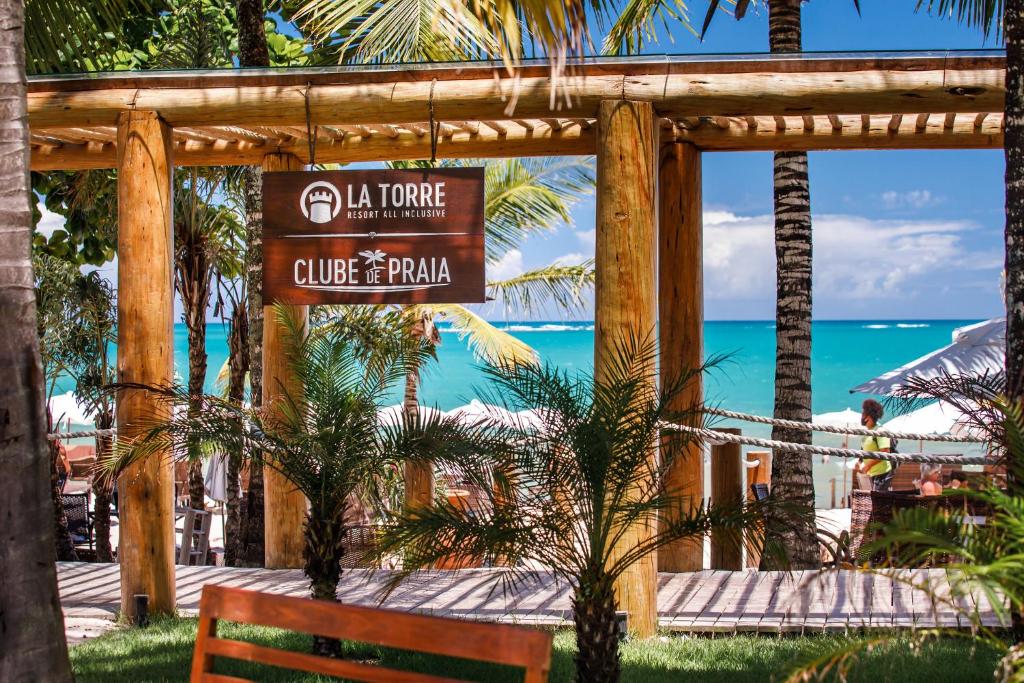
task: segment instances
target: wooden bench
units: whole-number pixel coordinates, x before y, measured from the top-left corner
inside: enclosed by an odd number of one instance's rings
[[[246,679],[213,673],[214,657],[221,657],[259,663],[288,669],[335,676],[351,680],[403,683],[437,683],[456,680],[425,674],[400,671],[366,663],[278,649],[217,637],[217,620],[268,626],[336,639],[362,642],[386,647],[521,667],[525,669],[525,683],[547,682],[550,665],[552,635],[544,631],[502,624],[491,624],[413,614],[394,610],[377,609],[210,585],[205,585],[201,597],[198,632],[192,661],[191,682],[240,683]]]

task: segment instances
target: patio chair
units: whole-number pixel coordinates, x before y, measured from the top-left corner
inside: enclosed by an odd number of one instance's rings
[[[92,515],[90,511],[90,495],[88,491],[81,493],[67,493],[60,495],[65,514],[69,533],[75,546],[87,546],[89,551],[93,551],[93,530]]]
[[[215,657],[258,663],[295,671],[324,674],[355,681],[402,681],[416,683],[453,679],[388,668],[360,661],[332,658],[285,650],[217,636],[217,622],[221,620],[272,627],[325,637],[366,643],[383,647],[500,664],[525,670],[524,683],[544,683],[548,680],[553,636],[550,632],[505,624],[483,623],[415,614],[395,610],[379,609],[216,586],[207,584],[203,589],[190,680],[194,683],[249,680],[214,673]]]

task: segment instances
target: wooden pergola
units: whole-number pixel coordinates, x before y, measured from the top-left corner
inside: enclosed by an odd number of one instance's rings
[[[700,363],[703,355],[701,153],[707,151],[1000,148],[1003,144],[1004,58],[1002,52],[938,53],[758,55],[587,59],[554,84],[547,64],[527,63],[510,79],[499,65],[480,63],[386,67],[124,73],[30,78],[28,101],[33,171],[119,168],[118,371],[121,382],[160,383],[173,380],[172,167],[257,164],[268,170],[300,170],[309,160],[313,130],[316,163],[430,158],[429,110],[438,122],[437,157],[501,157],[594,154],[597,165],[595,371],[600,378],[615,342],[630,333],[648,333],[659,323],[663,378]],[[172,611],[175,605],[172,479],[169,459],[151,459],[121,476],[121,611],[132,614],[134,594],[148,593],[153,611]],[[680,543],[637,565],[618,585],[620,603],[630,614],[630,627],[642,636],[654,633],[656,572],[702,569],[701,547]],[[270,472],[266,482],[266,566],[301,567],[303,498]],[[273,404],[272,389],[288,381],[280,333],[268,314],[264,334],[264,401]],[[125,392],[118,399],[118,434],[131,438],[141,418],[157,408],[145,394]],[[681,456],[673,484],[697,501],[703,498],[703,461],[698,449]],[[678,399],[683,407],[700,398],[700,387]]]

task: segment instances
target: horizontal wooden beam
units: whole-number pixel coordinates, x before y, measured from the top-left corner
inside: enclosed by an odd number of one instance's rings
[[[917,117],[872,116],[865,127],[860,116],[814,117],[812,126],[781,126],[770,118],[755,118],[753,126],[747,119],[727,119],[724,128],[721,119],[695,127],[680,125],[663,132],[663,139],[688,142],[705,151],[805,151],[891,149],[989,149],[1003,147],[1002,114],[990,114],[977,126],[974,114],[964,114],[954,119],[954,124],[947,129],[944,116],[931,116],[922,128]]]
[[[546,125],[540,125],[531,130],[512,125],[503,135],[482,126],[475,135],[461,130],[437,140],[437,158],[498,158],[509,157],[578,155],[593,154],[595,142],[595,130],[574,126],[567,126],[556,132]],[[346,136],[344,140],[319,141],[316,147],[316,162],[323,163],[423,159],[430,158],[430,137],[402,131],[395,137],[376,135],[368,137]],[[309,162],[309,148],[306,141],[296,141],[283,145],[276,142],[259,145],[245,141],[218,141],[206,144],[191,140],[179,140],[174,143],[174,162],[176,166],[242,165],[260,164],[265,155],[272,153],[294,154],[305,162]],[[41,145],[31,148],[31,169],[37,171],[98,169],[116,167],[116,150],[113,144],[87,143],[56,146]]]
[[[746,70],[688,69],[681,73],[663,61],[634,62],[620,68],[613,64],[562,79],[554,98],[550,77],[537,75],[513,79],[447,77],[435,82],[394,72],[386,82],[327,82],[309,87],[267,74],[248,81],[242,71],[229,82],[222,73],[212,86],[194,78],[189,86],[169,87],[166,79],[132,76],[131,88],[111,77],[103,89],[70,89],[79,82],[54,79],[33,82],[27,101],[31,128],[111,126],[119,112],[135,109],[156,111],[171,125],[181,127],[236,126],[306,126],[307,100],[314,125],[400,124],[425,121],[432,99],[437,120],[500,121],[510,118],[595,117],[599,101],[617,99],[652,102],[657,115],[675,119],[691,116],[874,114],[906,114],[1002,111],[1004,102],[1004,70],[995,58],[979,62],[948,55],[941,62],[873,59],[836,61],[825,59],[760,60]]]

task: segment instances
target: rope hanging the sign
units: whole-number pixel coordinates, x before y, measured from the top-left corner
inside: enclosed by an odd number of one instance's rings
[[[309,98],[310,91],[312,86],[311,82],[307,82],[307,87],[305,91],[305,102],[306,126],[310,166],[315,166],[316,139],[318,131],[318,126],[313,126],[311,122],[311,114]]]
[[[430,142],[431,155],[430,160],[431,167],[436,165],[436,158],[437,136],[440,124],[435,121],[434,104],[433,100],[434,90],[437,80],[435,77],[431,82],[428,103]]]

